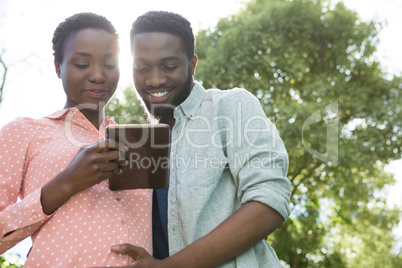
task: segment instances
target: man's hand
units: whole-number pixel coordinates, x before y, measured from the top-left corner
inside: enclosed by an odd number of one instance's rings
[[[280,214],[270,207],[257,201],[250,201],[242,206],[233,214],[216,228],[208,234],[174,254],[163,260],[158,260],[149,255],[143,248],[125,244],[112,247],[112,251],[117,253],[130,255],[135,261],[125,268],[172,268],[211,268],[216,267],[238,256],[264,239],[283,224],[284,220]]]
[[[162,268],[162,261],[153,258],[145,249],[141,247],[137,247],[129,244],[123,244],[121,245],[116,245],[111,247],[112,251],[121,254],[126,254],[130,256],[134,259],[134,262],[132,263],[128,266],[125,267],[127,268],[148,268],[146,267],[153,268]]]

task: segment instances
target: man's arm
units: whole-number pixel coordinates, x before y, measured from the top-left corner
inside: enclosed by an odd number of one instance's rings
[[[237,197],[242,205],[239,209],[208,234],[168,258],[161,261],[152,259],[146,251],[130,246],[125,246],[114,251],[129,254],[136,260],[131,267],[215,267],[228,261],[240,255],[264,239],[283,224],[289,213],[290,182],[285,178],[288,165],[288,159],[285,147],[272,123],[268,120],[257,99],[245,90],[236,90],[234,95],[217,104],[226,112],[225,116],[234,115],[238,116],[233,120],[234,125],[230,128],[233,132],[231,138],[235,140],[242,139],[241,146],[227,146],[227,154],[230,169],[237,188]],[[237,157],[247,155],[247,160],[235,166]],[[262,167],[255,168],[258,162]],[[238,110],[242,107],[247,107],[247,109]],[[265,133],[260,131],[266,129]]]
[[[207,235],[175,254],[161,261],[155,260],[144,250],[140,248],[128,245],[124,245],[111,248],[116,252],[130,255],[136,260],[131,267],[162,267],[167,268],[172,267],[176,268],[185,267],[203,268],[210,267],[215,267],[241,254],[265,238],[284,223],[284,220],[280,214],[273,209],[264,204],[255,201],[251,201],[243,205],[232,215],[223,222],[215,229]]]

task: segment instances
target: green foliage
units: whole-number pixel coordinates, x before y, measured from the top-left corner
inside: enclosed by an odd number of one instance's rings
[[[22,268],[23,266],[23,265],[19,259],[20,259],[20,255],[16,256],[17,260],[10,260],[13,258],[10,256],[0,255],[0,268]]]
[[[3,58],[3,53],[1,53],[0,56],[0,63],[2,71],[1,75],[0,86],[0,104],[3,100],[3,96],[6,79],[7,75],[8,67],[5,62]]]
[[[107,105],[105,112],[107,116],[108,116],[116,122],[120,124],[126,124],[147,123],[147,117],[143,108],[138,98],[137,97],[135,89],[131,85],[121,92],[117,92]]]
[[[375,55],[381,23],[377,22],[362,22],[356,12],[347,9],[342,2],[331,7],[330,1],[318,0],[251,0],[236,14],[220,20],[215,28],[200,31],[197,36],[197,53],[199,60],[195,78],[207,88],[215,87],[223,89],[238,87],[244,87],[258,97],[265,112],[277,127],[289,152],[290,163],[288,176],[292,183],[292,214],[284,226],[268,238],[281,259],[291,267],[402,267],[402,256],[395,254],[402,249],[394,249],[395,241],[392,232],[398,224],[401,216],[401,208],[390,208],[385,205],[384,187],[394,183],[394,178],[383,170],[386,163],[401,158],[402,114],[400,98],[402,86],[402,77],[388,75],[382,71]],[[146,119],[132,88],[124,92],[126,104],[113,99],[108,113],[128,118],[131,114]]]
[[[292,1],[274,0],[255,0],[249,2],[238,14],[220,20],[214,30],[202,30],[197,36],[197,53],[199,57],[196,77],[205,87],[232,88],[237,86],[246,88],[258,97],[267,115],[276,124],[289,152],[290,164],[288,175],[293,185],[292,193],[293,215],[283,227],[270,238],[281,259],[293,267],[391,267],[401,259],[392,253],[393,242],[392,231],[398,224],[401,210],[385,208],[385,199],[375,195],[385,186],[394,183],[393,177],[383,172],[384,164],[391,160],[401,158],[401,139],[402,133],[400,95],[402,85],[400,77],[386,78],[374,56],[381,24],[375,22],[363,23],[356,13],[349,10],[341,3],[331,8],[328,1],[296,0]],[[328,132],[339,129],[339,133],[333,141],[328,141]],[[307,120],[319,112],[320,120],[306,125]],[[328,156],[329,146],[336,147]],[[313,155],[306,148],[316,151]]]

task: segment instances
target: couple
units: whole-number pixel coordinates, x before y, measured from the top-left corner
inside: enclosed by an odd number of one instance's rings
[[[64,109],[40,119],[18,118],[2,128],[0,134],[1,149],[0,154],[0,254],[28,236],[32,236],[33,242],[25,267],[203,267],[281,267],[275,253],[265,239],[289,217],[290,183],[286,176],[288,161],[286,150],[275,128],[266,117],[257,99],[243,89],[221,91],[216,89],[206,90],[193,79],[198,59],[194,53],[195,41],[190,22],[178,14],[161,11],[150,11],[137,18],[133,24],[130,37],[133,60],[133,75],[135,87],[151,121],[170,124],[171,130],[171,157],[185,159],[188,164],[185,170],[179,165],[171,165],[168,188],[153,191],[149,189],[110,191],[106,179],[119,172],[128,161],[118,157],[127,149],[105,140],[105,127],[116,123],[104,116],[104,105],[114,94],[119,79],[118,60],[118,37],[112,24],[104,17],[90,13],[81,13],[69,17],[56,28],[53,39],[54,58],[56,73],[61,80],[67,99]]]

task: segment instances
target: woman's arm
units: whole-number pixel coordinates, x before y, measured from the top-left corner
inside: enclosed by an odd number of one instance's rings
[[[50,215],[66,202],[70,197],[79,192],[93,186],[110,177],[119,169],[118,158],[119,160],[119,154],[124,154],[118,149],[127,150],[126,146],[119,146],[119,144],[109,142],[109,140],[104,140],[83,148],[77,153],[65,170],[60,173],[42,187],[41,196],[41,203],[45,214]]]

